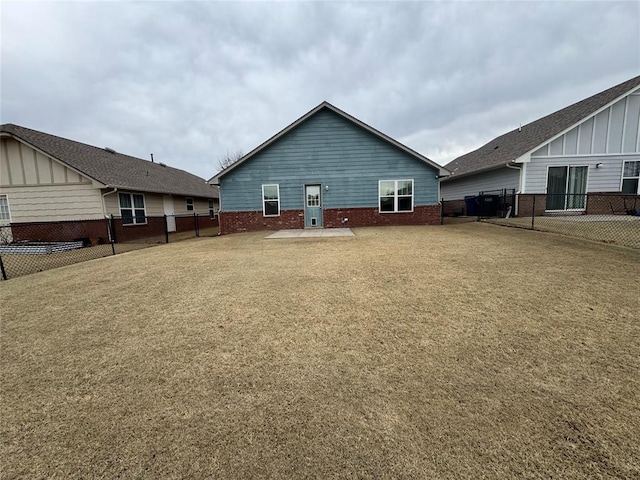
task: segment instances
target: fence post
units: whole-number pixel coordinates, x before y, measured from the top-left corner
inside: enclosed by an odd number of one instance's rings
[[[109,217],[105,218],[107,229],[108,235],[112,250],[112,255],[116,255],[114,243],[115,235],[112,228],[111,223],[113,220],[113,218],[109,219]]]
[[[0,254],[0,268],[2,276],[2,279],[6,281],[7,280],[7,276],[6,273],[2,259],[2,257]]]
[[[165,243],[169,244],[169,238],[168,223],[167,216],[165,213],[163,217],[164,221],[164,229],[165,239]]]
[[[112,240],[113,243],[117,243],[117,238],[115,224],[115,219],[113,215],[114,214],[111,214],[110,219],[111,226]]]
[[[194,213],[194,224],[195,236],[198,237],[200,236],[199,233],[198,218],[196,213]]]
[[[536,196],[534,193],[532,203],[532,214],[531,225],[531,229],[534,230],[535,220]]]

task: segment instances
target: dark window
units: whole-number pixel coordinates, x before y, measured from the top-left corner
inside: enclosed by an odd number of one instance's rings
[[[142,194],[119,193],[120,213],[124,225],[133,225],[146,224],[146,215],[144,197]]]

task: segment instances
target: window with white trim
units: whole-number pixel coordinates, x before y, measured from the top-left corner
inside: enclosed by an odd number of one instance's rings
[[[413,179],[405,180],[379,180],[379,213],[413,212]]]
[[[9,208],[8,197],[6,194],[2,194],[1,196],[0,194],[0,221],[10,221],[10,212]]]
[[[187,197],[185,199],[186,203],[186,207],[187,211],[193,211],[194,209],[194,202],[193,198]]]
[[[147,224],[144,195],[131,193],[119,193],[120,214],[122,218],[123,225],[136,225]]]
[[[279,184],[266,184],[262,186],[263,208],[263,216],[267,217],[270,216],[280,216]]]
[[[624,161],[623,172],[622,186],[621,191],[626,194],[640,194],[640,161]]]
[[[208,206],[209,214],[210,218],[215,218],[215,204],[213,199],[208,199]]]

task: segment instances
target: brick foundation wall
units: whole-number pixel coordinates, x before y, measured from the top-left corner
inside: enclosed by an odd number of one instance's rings
[[[589,192],[587,194],[585,214],[592,215],[609,215],[614,213],[620,214],[626,211],[635,209],[640,211],[640,195],[626,195],[619,192]],[[533,207],[533,198],[535,195],[535,215],[540,216],[545,214],[546,206],[546,194],[520,194],[518,197],[518,217],[531,216]]]
[[[387,213],[383,214],[379,213],[377,207],[369,208],[359,208],[329,209],[323,210],[323,224],[327,228],[379,226],[425,225],[439,225],[441,222],[441,207],[439,204],[430,206],[415,206],[414,212],[400,213]],[[348,218],[348,222],[342,223],[343,218]]]
[[[123,225],[121,219],[117,219],[114,221],[115,227],[115,234],[116,242],[119,243],[144,239],[147,239],[151,237],[161,237],[163,240],[165,236],[165,230],[164,217],[147,217],[147,224],[143,225]],[[191,219],[192,230],[193,228],[193,219]]]
[[[227,234],[252,231],[292,229],[300,229],[304,228],[304,214],[303,210],[289,210],[285,211],[281,211],[279,217],[264,217],[261,211],[227,212],[219,212],[219,220],[220,234]]]
[[[217,227],[219,226],[218,218],[211,218],[207,216],[198,216],[197,218],[198,224],[198,228],[200,229],[204,229],[208,228]]]
[[[196,219],[192,216],[186,216],[182,217],[177,215],[175,218],[176,228],[176,232],[195,231],[195,225]]]
[[[325,228],[359,227],[370,226],[430,225],[439,225],[441,221],[441,205],[415,207],[414,212],[408,213],[398,213],[382,214],[378,213],[378,208],[359,208],[327,209],[323,210],[323,224]],[[233,212],[220,212],[220,234],[226,234],[253,231],[267,230],[298,229],[304,228],[304,210],[299,210],[281,211],[280,217],[264,217],[261,211]],[[349,220],[343,223],[344,217]]]
[[[518,209],[517,210],[517,215],[520,217],[527,216],[531,217],[533,210],[533,200],[535,195],[535,216],[540,216],[545,213],[546,205],[546,194],[519,194],[517,200]]]
[[[443,216],[452,216],[457,215],[460,210],[462,211],[462,215],[467,215],[467,210],[465,200],[461,199],[462,200],[450,200],[442,202],[442,212]]]
[[[46,222],[28,223],[11,223],[11,229],[12,237],[14,242],[21,241],[31,241],[54,242],[66,241],[87,240],[89,244],[93,245],[109,243],[107,220],[103,219],[97,220],[73,221]]]
[[[586,214],[621,214],[630,210],[640,211],[640,195],[621,194],[620,192],[599,192],[597,193],[588,193],[587,196]]]

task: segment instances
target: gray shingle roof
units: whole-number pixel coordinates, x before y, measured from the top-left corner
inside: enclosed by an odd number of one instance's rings
[[[521,156],[559,134],[640,85],[640,75],[629,80],[530,123],[496,138],[476,150],[461,156],[444,166],[453,174],[447,180],[451,180],[459,176],[487,169],[512,162]]]
[[[185,171],[146,160],[107,150],[12,124],[2,124],[0,128],[0,134],[12,136],[41,151],[106,186],[140,191],[210,198],[219,198],[219,190],[207,184],[204,179]]]

